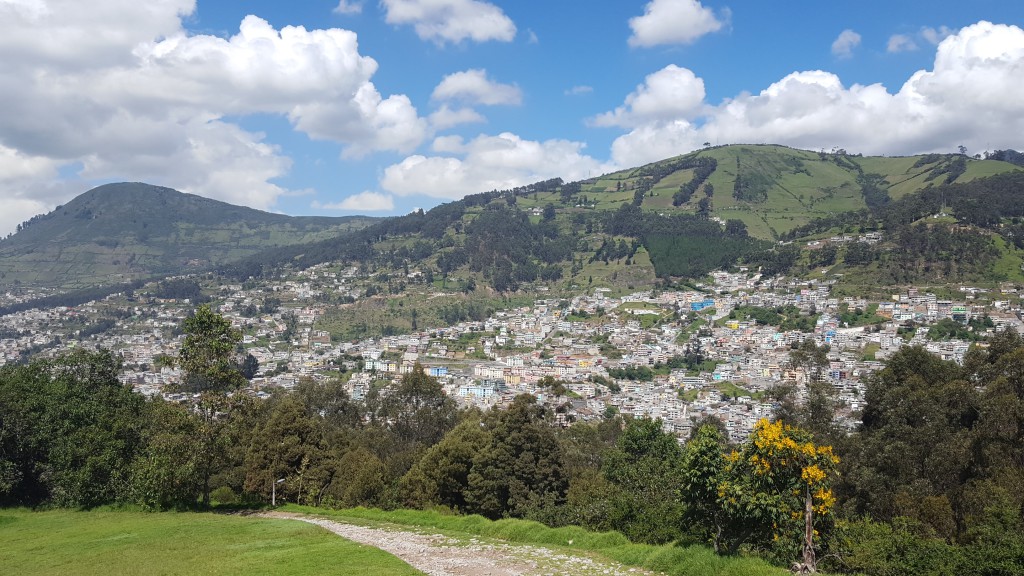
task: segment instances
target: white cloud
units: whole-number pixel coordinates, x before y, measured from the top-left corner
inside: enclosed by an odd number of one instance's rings
[[[887,45],[887,52],[892,53],[897,53],[917,50],[918,46],[910,36],[905,34],[895,34],[889,37]]]
[[[890,53],[896,53],[908,51],[917,50],[921,43],[937,45],[943,40],[951,35],[955,34],[957,31],[945,26],[940,26],[937,28],[927,27],[923,27],[915,34],[895,34],[891,36],[887,44],[887,51]]]
[[[720,30],[724,25],[726,18],[720,20],[711,9],[704,7],[699,0],[652,0],[644,7],[644,15],[630,18],[629,25],[633,32],[628,41],[629,45],[635,47],[649,47],[670,44],[691,44],[704,35]]]
[[[435,138],[431,146],[431,151],[438,153],[462,154],[466,152],[466,148],[462,137],[457,135],[448,135]]]
[[[150,42],[155,38],[179,34],[181,18],[194,14],[196,0],[113,0],[84,2],[73,0],[5,0],[0,2],[0,52],[7,70],[20,70],[40,66],[56,71],[104,68],[114,65],[131,65],[135,60],[131,50],[140,43]]]
[[[414,155],[386,168],[380,184],[384,189],[401,196],[424,195],[436,198],[457,199],[469,194],[498,189],[505,189],[559,176],[569,181],[598,175],[609,171],[613,168],[581,153],[584,144],[565,140],[529,141],[509,132],[495,136],[481,135],[467,143],[451,138],[435,141],[435,148],[459,154],[464,157]]]
[[[949,36],[956,33],[957,31],[945,26],[940,26],[939,28],[923,27],[921,30],[921,35],[925,40],[931,44],[936,45]]]
[[[589,94],[593,92],[593,87],[586,85],[577,85],[565,90],[564,94],[568,96],[573,96],[580,95]]]
[[[662,102],[664,114],[655,109],[646,114],[647,120],[635,125],[617,120],[630,117],[631,109],[626,106],[598,117],[615,119],[611,124],[629,127],[630,131],[616,139],[612,147],[612,162],[629,167],[697,149],[704,143],[778,143],[806,149],[841,147],[866,154],[912,154],[937,151],[953,151],[960,143],[972,150],[1020,147],[1019,134],[1024,133],[1024,102],[1010,96],[1024,91],[1024,31],[1017,27],[980,22],[944,39],[938,46],[932,69],[915,72],[895,94],[880,84],[844,86],[838,75],[822,71],[793,72],[756,94],[741,94],[716,106],[706,105],[695,115],[685,110],[669,113],[677,104],[653,98],[651,103]]]
[[[496,82],[489,79],[485,69],[470,69],[445,76],[432,93],[432,100],[459,100],[473,104],[492,105],[519,105],[522,101],[522,93],[518,86]]]
[[[840,58],[848,58],[852,57],[854,48],[860,45],[861,41],[861,35],[852,30],[846,29],[841,32],[831,46],[831,50],[832,54]]]
[[[365,191],[358,194],[346,197],[341,202],[322,204],[318,202],[313,202],[311,206],[315,209],[322,209],[361,212],[390,211],[394,210],[394,201],[391,195],[370,191]]]
[[[441,131],[459,125],[471,123],[482,123],[486,121],[484,117],[471,108],[465,108],[451,109],[446,105],[442,105],[439,109],[429,115],[428,119],[431,126],[434,131]]]
[[[0,206],[0,237],[14,231],[19,223],[26,221],[34,215],[48,211],[65,199],[65,193],[56,182],[58,174],[59,162],[48,158],[29,156],[11,148],[0,145],[0,190],[4,191]]]
[[[359,14],[362,12],[363,4],[361,1],[355,0],[340,0],[338,5],[334,8],[333,12],[338,14],[349,15]]]
[[[115,179],[156,181],[163,185],[236,204],[267,210],[271,209],[279,196],[285,195],[288,191],[269,181],[287,174],[292,162],[280,154],[277,148],[262,141],[264,135],[247,132],[235,125],[219,121],[204,121],[200,119],[175,126],[162,126],[161,129],[174,131],[160,149],[147,152],[121,147],[101,155],[84,156],[80,176],[87,180],[111,180]]]
[[[111,1],[82,3],[76,0],[0,2],[0,58],[5,70],[0,79],[0,146],[22,157],[39,159],[66,176],[41,175],[27,185],[8,187],[0,201],[0,212],[12,209],[16,198],[33,198],[50,208],[101,179],[143,180],[262,209],[272,208],[277,198],[290,192],[271,181],[288,173],[291,162],[261,134],[250,133],[222,119],[260,113],[283,116],[310,137],[341,143],[348,157],[380,150],[410,152],[427,138],[430,128],[405,95],[382,96],[371,81],[379,65],[359,52],[356,34],[341,29],[315,30],[289,26],[278,30],[252,15],[242,20],[238,33],[228,38],[186,34],[181,21],[195,10],[193,0]]]
[[[510,41],[515,37],[516,27],[512,20],[506,16],[500,8],[488,2],[477,0],[380,0],[386,12],[385,21],[390,24],[412,24],[418,36],[422,39],[441,44],[448,42],[458,43],[468,39],[478,43],[491,40]]]
[[[654,121],[671,119],[679,117],[688,117],[698,112],[702,107],[705,95],[704,82],[688,69],[671,64],[660,70],[647,76],[644,83],[626,97],[624,105],[618,107],[613,111],[599,115],[591,120],[592,124],[599,126],[612,126],[631,127]]]

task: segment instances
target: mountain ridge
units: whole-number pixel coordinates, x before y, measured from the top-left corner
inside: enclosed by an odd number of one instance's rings
[[[816,152],[765,144],[709,147],[667,159],[576,182],[556,178],[516,188],[473,194],[428,210],[384,219],[283,216],[261,212],[141,183],[112,184],[93,189],[49,214],[35,217],[11,237],[0,242],[0,286],[13,279],[68,288],[131,281],[163,275],[215,270],[237,281],[273,273],[284,267],[305,267],[327,262],[374,263],[388,270],[417,268],[445,278],[457,273],[467,285],[481,280],[502,293],[535,281],[579,283],[576,277],[631,286],[662,278],[699,275],[741,259],[751,264],[777,259],[767,241],[793,240],[804,230],[826,231],[834,220],[841,228],[856,219],[860,228],[884,225],[876,216],[887,206],[898,205],[936,187],[980,181],[994,175],[1022,172],[1009,150],[997,159],[971,158],[961,154],[930,154],[901,157],[867,157],[840,149]]]
[[[169,274],[196,272],[276,246],[312,241],[361,228],[376,219],[360,216],[349,217],[289,216],[269,213],[145,183],[114,183],[93,188],[46,214],[39,215],[20,225],[17,233],[0,241],[0,283],[22,282],[27,284],[78,287],[99,283],[124,282]]]

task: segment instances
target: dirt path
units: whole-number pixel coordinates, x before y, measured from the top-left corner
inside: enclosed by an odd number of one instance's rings
[[[364,527],[319,517],[283,512],[264,512],[261,517],[297,520],[317,525],[355,542],[375,547],[390,553],[430,576],[516,576],[521,575],[546,576],[649,575],[653,573],[641,569],[583,556],[572,555],[536,546],[485,542],[477,538],[455,539],[444,535],[405,530]]]

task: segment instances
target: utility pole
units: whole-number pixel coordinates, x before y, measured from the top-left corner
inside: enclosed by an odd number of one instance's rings
[[[284,478],[283,478],[276,480],[272,485],[272,507],[276,507],[276,485],[284,481]]]

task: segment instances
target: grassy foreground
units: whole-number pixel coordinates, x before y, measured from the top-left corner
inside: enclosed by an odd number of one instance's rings
[[[596,533],[577,527],[551,528],[537,522],[510,519],[493,521],[478,515],[467,516],[446,514],[430,511],[406,510],[387,511],[361,508],[334,510],[288,505],[282,509],[293,512],[313,514],[365,525],[389,524],[430,529],[457,538],[461,536],[494,538],[511,542],[587,552],[628,565],[664,573],[671,576],[784,576],[790,572],[772,566],[757,558],[717,556],[711,549],[702,546],[648,545],[631,543],[619,532]]]
[[[0,572],[25,576],[40,575],[105,575],[128,574],[143,576],[177,574],[232,575],[268,574],[301,576],[327,574],[373,576],[422,574],[395,557],[374,548],[353,543],[312,525],[288,520],[259,519],[200,513],[153,513],[110,511],[77,512],[73,511],[34,512],[23,510],[0,510]]]

